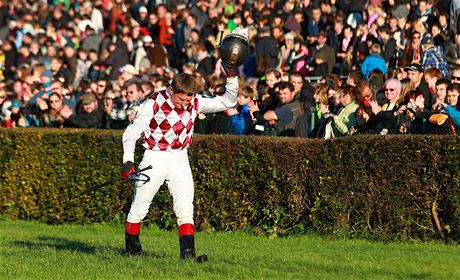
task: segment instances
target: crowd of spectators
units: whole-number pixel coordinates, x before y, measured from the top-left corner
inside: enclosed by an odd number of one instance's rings
[[[326,138],[357,134],[433,133],[456,134],[460,131],[460,28],[457,20],[460,9],[460,0],[280,0],[211,0],[207,1],[115,0],[14,0],[0,2],[0,127],[66,127],[123,129],[132,121],[143,100],[167,87],[177,72],[191,73],[201,85],[201,94],[209,99],[225,92],[225,80],[221,74],[218,46],[222,38],[237,27],[247,34],[251,52],[243,65],[238,70],[240,83],[238,106],[221,113],[197,116],[195,129],[196,133],[269,135]]]

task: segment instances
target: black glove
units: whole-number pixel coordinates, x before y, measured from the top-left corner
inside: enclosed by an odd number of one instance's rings
[[[133,162],[129,161],[125,163],[124,164],[121,169],[121,179],[123,180],[127,180],[130,174],[136,172],[136,169]]]

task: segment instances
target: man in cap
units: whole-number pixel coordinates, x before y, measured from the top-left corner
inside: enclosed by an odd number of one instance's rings
[[[144,6],[140,6],[138,10],[138,17],[136,16],[135,18],[137,22],[138,22],[140,26],[145,27],[148,25],[148,11],[146,7]]]
[[[127,64],[125,65],[119,69],[120,73],[120,75],[118,79],[118,83],[120,87],[120,88],[124,86],[126,82],[136,76],[137,74],[136,68],[132,65],[131,64]]]
[[[80,114],[75,115],[72,111],[68,106],[64,106],[61,112],[61,116],[65,119],[64,123],[64,127],[87,128],[101,128],[104,116],[104,112],[98,104],[96,97],[92,93],[88,93],[82,96],[81,101],[83,112]]]
[[[414,84],[416,88],[416,90],[421,91],[425,100],[425,108],[430,108],[431,104],[432,104],[430,91],[428,85],[423,78],[424,72],[424,70],[422,66],[418,63],[413,63],[403,69],[407,72],[408,77]]]

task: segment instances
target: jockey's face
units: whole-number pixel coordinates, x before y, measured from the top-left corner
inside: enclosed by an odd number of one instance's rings
[[[171,101],[176,109],[186,109],[191,103],[194,97],[194,95],[187,94],[182,92],[174,92],[171,87]]]

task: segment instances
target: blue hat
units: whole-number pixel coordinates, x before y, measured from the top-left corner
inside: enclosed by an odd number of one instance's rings
[[[15,108],[20,108],[22,107],[22,103],[19,101],[17,100],[15,100],[11,102],[11,106],[8,108],[12,108],[17,107]]]
[[[51,70],[45,69],[47,70],[45,70],[42,72],[42,76],[47,77],[51,79],[53,78],[54,74]]]

